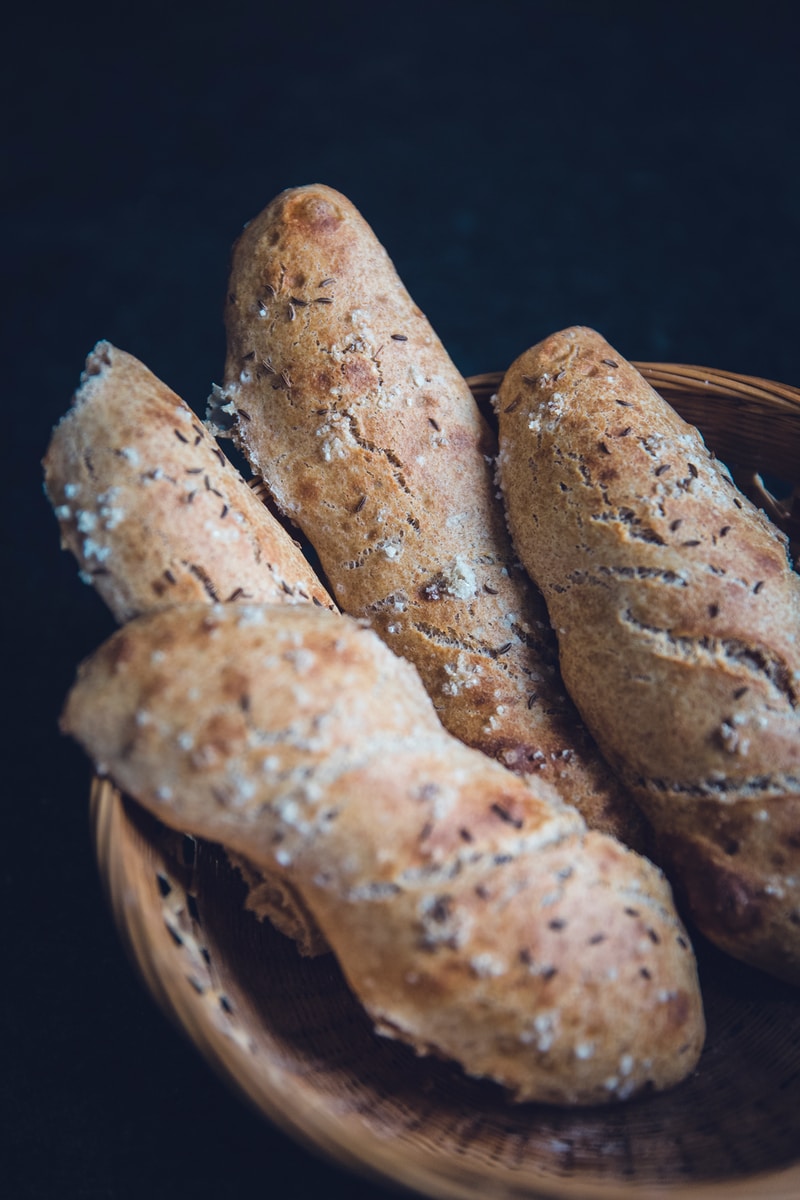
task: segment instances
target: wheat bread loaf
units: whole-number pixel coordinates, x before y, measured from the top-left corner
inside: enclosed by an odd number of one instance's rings
[[[539,778],[521,778],[444,732],[415,670],[357,622],[311,606],[193,605],[155,611],[118,630],[83,666],[63,712],[62,728],[80,741],[99,769],[168,825],[221,843],[297,890],[379,1032],[459,1062],[467,1072],[503,1083],[517,1098],[574,1104],[605,1102],[672,1085],[692,1071],[701,1049],[703,1018],[693,955],[662,874],[647,860],[594,831]]]
[[[89,356],[72,406],[52,434],[44,462],[45,488],[59,522],[63,545],[77,557],[84,580],[94,585],[119,622],[162,606],[195,601],[310,603],[333,608],[333,603],[297,545],[247,484],[191,409],[138,359],[106,342],[99,342]],[[315,955],[327,948],[298,897],[284,880],[265,877],[240,856],[235,861],[248,886],[246,905],[296,941],[302,954]]]
[[[226,313],[228,350],[223,387],[212,396],[211,418],[225,426],[269,488],[279,509],[298,525],[314,547],[341,610],[368,621],[392,650],[415,664],[446,728],[518,772],[539,774],[582,812],[589,824],[638,847],[644,843],[642,819],[596,751],[560,681],[555,643],[543,602],[519,568],[509,540],[493,480],[494,438],[471,393],[430,325],[403,286],[383,246],[352,204],[333,189],[317,185],[282,192],[243,232],[234,248]]]
[[[93,584],[119,622],[160,605],[206,600],[311,602],[331,607],[332,602],[297,545],[255,495],[189,406],[133,356],[106,342],[99,342],[89,356],[72,406],[53,432],[44,461],[45,488],[59,522],[63,545],[75,555],[85,580]]]
[[[660,837],[660,854],[698,926],[710,939],[738,958],[800,984],[800,582],[787,558],[785,538],[737,488],[701,438],[598,333],[573,327],[553,335],[519,357],[505,376],[497,401],[500,443],[499,473],[515,547],[546,600],[558,638],[562,673],[568,689],[607,758],[637,797]]]

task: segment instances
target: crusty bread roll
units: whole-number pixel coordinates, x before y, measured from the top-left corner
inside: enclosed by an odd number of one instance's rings
[[[160,610],[126,625],[84,663],[64,709],[63,726],[117,784],[169,825],[221,843],[294,886],[337,955],[346,977],[380,1032],[460,1062],[467,1072],[497,1080],[521,1099],[582,1104],[612,1100],[674,1084],[694,1068],[703,1038],[703,1018],[693,956],[663,876],[647,860],[593,831],[539,779],[524,780],[444,732],[415,670],[357,622],[311,606],[194,605]]]
[[[44,462],[45,486],[61,527],[62,543],[76,556],[84,578],[94,585],[119,622],[160,605],[204,600],[313,602],[330,607],[333,603],[296,544],[251,490],[191,409],[136,358],[103,341],[88,356],[80,387],[66,416],[54,430]]]
[[[118,621],[173,603],[200,601],[310,603],[333,608],[332,601],[294,541],[250,489],[190,408],[136,358],[102,341],[87,358],[82,383],[66,416],[54,430],[44,462],[45,485],[61,527],[62,544],[77,557],[84,579],[95,586]],[[264,877],[240,857],[235,861],[248,886],[247,906],[296,941],[302,954],[313,955],[328,949],[288,882]]]
[[[563,679],[604,753],[635,793],[661,838],[661,850],[700,930],[730,954],[800,984],[800,581],[787,559],[785,538],[737,489],[701,439],[595,331],[575,327],[551,336],[518,359],[505,376],[497,401],[501,448],[499,471],[516,550],[544,594],[558,636]]]
[[[244,231],[234,249],[226,315],[228,352],[223,389],[213,395],[212,417],[228,425],[231,405],[239,416],[230,432],[256,472],[262,474],[280,510],[299,525],[315,549],[341,610],[366,619],[392,650],[415,664],[446,728],[518,772],[535,773],[555,784],[591,825],[636,846],[643,845],[643,820],[592,744],[559,679],[555,643],[544,606],[516,564],[493,481],[494,439],[470,392],[426,319],[410,298],[374,233],[349,201],[332,189],[317,185],[282,192]]]

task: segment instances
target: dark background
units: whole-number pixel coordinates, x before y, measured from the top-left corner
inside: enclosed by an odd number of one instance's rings
[[[223,363],[222,307],[230,247],[241,227],[284,187],[319,181],[344,191],[368,218],[463,373],[502,369],[530,344],[567,323],[594,324],[629,358],[694,362],[800,383],[797,290],[800,262],[800,76],[792,6],[458,0],[317,4],[291,0],[221,4],[215,12],[165,0],[161,5],[24,5],[3,36],[5,297],[1,390],[8,411],[3,449],[7,704],[2,856],[4,954],[1,1176],[8,1196],[38,1198],[225,1197],[245,1193],[294,1199],[334,1192],[378,1200],[390,1193],[322,1163],[277,1133],[232,1095],[162,1018],[127,964],[104,905],[87,834],[87,763],[56,732],[56,717],[78,661],[111,632],[112,620],[59,548],[56,523],[42,496],[39,465],[51,427],[66,410],[88,351],[102,337],[135,354],[200,412]]]

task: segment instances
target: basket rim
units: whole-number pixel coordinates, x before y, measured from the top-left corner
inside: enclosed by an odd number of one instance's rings
[[[172,943],[166,925],[154,939],[141,908],[144,901],[137,887],[144,867],[161,858],[158,850],[136,827],[131,815],[143,811],[107,778],[92,777],[89,810],[96,860],[107,899],[123,944],[137,974],[154,1000],[217,1074],[232,1090],[301,1145],[346,1169],[389,1186],[402,1187],[430,1200],[603,1200],[715,1200],[795,1200],[800,1186],[800,1161],[769,1170],[718,1178],[653,1183],[581,1177],[580,1171],[573,1178],[522,1177],[508,1166],[496,1165],[486,1174],[474,1175],[469,1165],[430,1147],[397,1154],[395,1143],[359,1127],[351,1115],[343,1117],[334,1104],[323,1103],[276,1064],[258,1057],[258,1071],[242,1045],[209,1016],[209,1010],[180,969],[175,969]]]
[[[800,387],[761,377],[704,366],[679,363],[631,360],[631,365],[654,386],[735,400],[742,400],[771,405],[800,416]],[[482,390],[490,386],[498,387],[506,374],[504,370],[474,374],[467,377],[467,383]]]

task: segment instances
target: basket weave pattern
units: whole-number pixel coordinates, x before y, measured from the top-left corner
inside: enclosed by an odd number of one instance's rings
[[[675,1091],[611,1108],[562,1110],[539,1105],[511,1105],[498,1087],[466,1078],[454,1065],[415,1057],[408,1048],[374,1035],[369,1020],[349,992],[332,956],[302,960],[292,943],[243,908],[245,886],[221,848],[178,835],[161,826],[105,781],[94,780],[90,813],[98,860],[117,926],[135,964],[153,996],[214,1067],[264,1114],[305,1143],[354,1169],[404,1184],[427,1196],[472,1199],[479,1197],[651,1200],[655,1190],[669,1200],[798,1200],[800,1188],[800,992],[732,962],[701,942],[697,951],[709,1030],[706,1048],[696,1073]],[[639,370],[683,416],[701,429],[709,446],[730,466],[738,483],[792,538],[800,544],[800,389],[704,368],[638,363]],[[502,376],[492,373],[468,381],[485,412]]]

